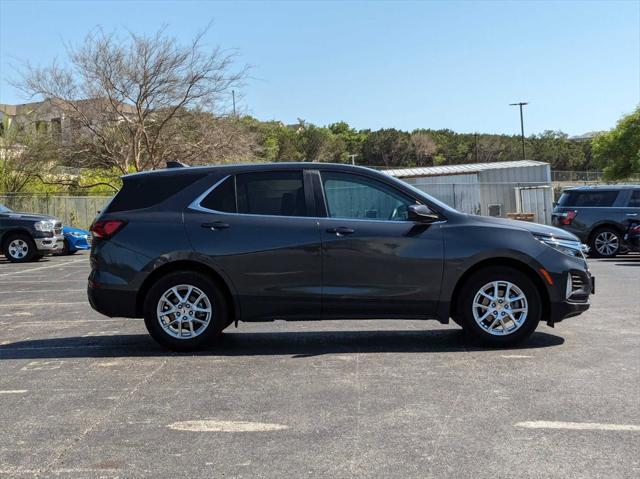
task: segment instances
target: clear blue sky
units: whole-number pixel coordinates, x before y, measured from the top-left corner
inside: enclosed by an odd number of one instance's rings
[[[358,128],[448,128],[462,132],[519,133],[518,112],[507,104],[521,100],[531,102],[525,111],[526,134],[557,128],[573,135],[612,127],[620,116],[640,104],[640,1],[604,2],[261,2],[117,1],[101,2],[47,1],[37,2],[0,0],[0,103],[18,103],[26,100],[6,82],[15,75],[12,66],[18,58],[42,65],[65,55],[64,42],[76,42],[98,24],[108,30],[129,28],[137,33],[150,33],[167,23],[169,33],[186,42],[212,19],[214,24],[207,37],[207,44],[239,49],[241,62],[252,65],[251,77],[243,90],[242,108],[260,119],[277,119],[291,124],[299,117],[319,125],[343,120]]]

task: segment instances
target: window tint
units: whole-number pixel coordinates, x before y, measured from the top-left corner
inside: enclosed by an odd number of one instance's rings
[[[573,191],[563,193],[558,203],[559,206],[568,207],[608,207],[613,205],[618,195],[618,191],[597,191]]]
[[[640,190],[634,190],[630,198],[628,206],[633,207],[640,208]]]
[[[230,176],[220,184],[213,189],[202,201],[200,205],[205,208],[212,210],[223,212],[236,212],[236,201],[234,177]]]
[[[238,213],[286,216],[306,216],[307,213],[303,183],[303,176],[301,171],[280,171],[276,172],[265,172],[240,174],[236,176],[236,184]]]
[[[183,173],[174,175],[158,174],[153,174],[125,177],[123,187],[108,205],[106,211],[113,212],[147,208],[159,204],[205,176],[207,173]]]
[[[342,173],[327,172],[322,174],[326,202],[329,216],[333,218],[346,218],[380,220],[407,220],[407,206],[416,203],[409,197],[404,195],[393,188],[380,182],[357,175]]]

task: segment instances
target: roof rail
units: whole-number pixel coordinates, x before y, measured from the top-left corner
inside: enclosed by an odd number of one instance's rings
[[[172,160],[166,162],[166,168],[179,168],[188,167],[190,166],[186,164],[178,161]]]

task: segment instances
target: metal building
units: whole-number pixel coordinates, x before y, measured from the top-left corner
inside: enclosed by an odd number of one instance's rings
[[[508,213],[535,213],[535,222],[551,224],[551,218],[553,195],[549,163],[528,160],[517,161],[408,168],[385,170],[386,173],[401,179],[462,212],[489,216],[506,217]]]

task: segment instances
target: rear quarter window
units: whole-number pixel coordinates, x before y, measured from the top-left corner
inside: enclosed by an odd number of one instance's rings
[[[125,177],[123,187],[114,198],[106,209],[106,212],[113,212],[142,209],[156,205],[166,200],[207,175],[204,173],[197,173],[187,174],[183,173],[174,175],[143,175],[139,177]]]
[[[564,207],[609,207],[613,205],[618,195],[618,191],[612,190],[606,190],[604,191],[574,191],[564,192],[559,200],[558,205]]]

